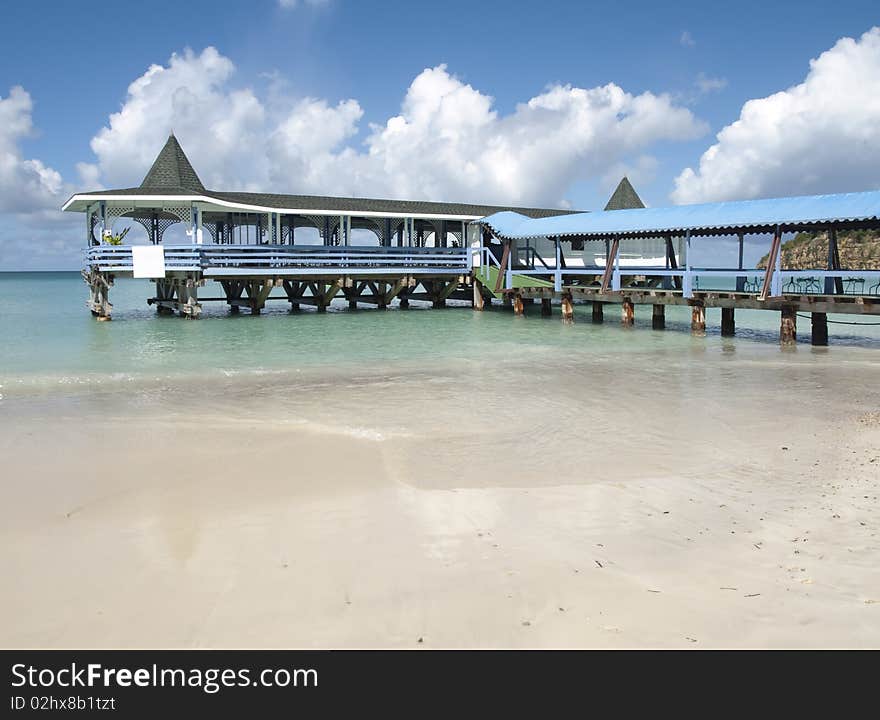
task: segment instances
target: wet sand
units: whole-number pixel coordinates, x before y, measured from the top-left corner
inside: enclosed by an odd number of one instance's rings
[[[0,640],[2,647],[540,648],[545,647],[676,648],[880,647],[880,415],[853,395],[829,412],[795,411],[778,396],[769,407],[757,403],[748,414],[735,403],[754,403],[762,389],[730,391],[724,415],[702,397],[699,406],[663,398],[660,407],[623,403],[610,413],[611,398],[569,385],[545,392],[540,401],[494,405],[498,383],[462,391],[454,374],[366,380],[309,391],[269,387],[214,401],[236,411],[223,414],[196,402],[170,415],[154,404],[74,402],[47,407],[4,404],[0,440],[3,457]],[[518,379],[525,392],[549,386],[550,370]],[[745,362],[732,371],[731,386],[753,372]]]

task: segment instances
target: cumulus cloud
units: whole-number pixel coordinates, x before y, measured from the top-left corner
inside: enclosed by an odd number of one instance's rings
[[[0,97],[0,212],[25,214],[42,210],[55,205],[63,187],[62,178],[58,172],[37,159],[24,159],[19,142],[33,133],[32,116],[33,103],[30,95],[20,85],[12,88],[6,98]]]
[[[743,106],[739,119],[718,132],[716,143],[704,152],[696,169],[686,168],[676,179],[672,199],[679,204],[733,199],[866,190],[880,188],[880,28],[874,27],[857,39],[844,38],[811,62],[809,72],[802,83],[768,97],[750,100]]]
[[[113,186],[138,184],[170,129],[174,130],[207,186],[324,194],[341,194],[564,205],[566,192],[576,180],[596,180],[616,164],[631,162],[644,165],[644,152],[657,141],[693,139],[706,131],[702,122],[667,95],[647,92],[634,96],[614,84],[588,89],[555,84],[503,116],[494,108],[494,99],[465,83],[442,65],[422,71],[408,87],[397,115],[362,128],[363,110],[355,98],[332,103],[320,98],[261,98],[251,89],[233,86],[234,64],[211,47],[199,53],[174,54],[166,66],[155,65],[130,85],[125,103],[91,142],[98,163],[80,167],[80,175]]]

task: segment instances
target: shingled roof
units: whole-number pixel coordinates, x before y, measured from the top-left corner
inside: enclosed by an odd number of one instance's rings
[[[197,194],[205,194],[205,188],[173,133],[169,137],[138,189],[143,190],[155,190],[165,192],[170,190],[179,191],[185,191]]]
[[[511,210],[532,218],[540,218],[573,213],[578,211],[555,208],[518,207],[446,202],[364,198],[219,191],[206,189],[202,183],[175,136],[171,134],[139,187],[98,191],[80,194],[88,197],[161,195],[166,196],[200,196],[221,202],[292,211],[311,211],[323,213],[355,214],[363,212],[413,215],[445,215],[463,217],[482,217],[506,210]],[[80,195],[74,196],[65,208]]]
[[[638,209],[646,207],[625,175],[621,180],[605,207],[604,210]]]

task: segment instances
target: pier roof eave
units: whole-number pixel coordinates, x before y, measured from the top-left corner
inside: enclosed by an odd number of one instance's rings
[[[489,228],[499,237],[510,239],[529,239],[543,237],[559,237],[598,240],[615,237],[628,238],[661,237],[665,235],[682,235],[689,231],[696,235],[723,235],[766,232],[780,226],[786,231],[833,224],[880,224],[880,191],[725,202],[655,208],[613,210],[590,213],[578,213],[546,218],[530,218],[516,212],[501,212],[482,218],[479,223]]]
[[[165,202],[196,202],[205,210],[224,212],[250,212],[336,216],[353,214],[366,217],[417,217],[471,222],[484,217],[489,213],[505,211],[504,207],[449,203],[315,196],[271,195],[256,193],[213,192],[197,193],[184,189],[179,190],[164,188],[146,192],[142,187],[74,194],[62,207],[62,211],[85,212],[90,205],[100,201],[119,202],[141,207],[157,206]],[[526,217],[547,217],[555,213],[571,212],[566,210],[537,208],[515,208]]]

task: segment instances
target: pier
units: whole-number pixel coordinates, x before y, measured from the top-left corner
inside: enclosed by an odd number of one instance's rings
[[[539,302],[542,316],[550,316],[558,303],[563,321],[572,321],[576,302],[590,305],[592,323],[607,322],[616,306],[622,325],[633,325],[638,306],[651,305],[652,329],[664,330],[666,305],[690,306],[694,333],[705,332],[707,308],[721,308],[721,335],[735,335],[737,308],[778,312],[782,344],[796,342],[798,315],[809,314],[812,344],[828,344],[828,313],[880,316],[880,269],[841,267],[837,239],[840,232],[880,229],[880,191],[647,209],[624,178],[603,212],[586,213],[547,208],[511,208],[467,204],[207,191],[172,134],[139,187],[74,194],[63,209],[86,214],[86,242],[82,272],[89,289],[87,307],[99,321],[112,317],[110,291],[117,277],[146,278],[154,283],[155,293],[146,299],[159,313],[198,318],[205,302],[225,302],[231,312],[260,313],[270,299],[288,302],[292,312],[308,306],[322,312],[339,297],[352,309],[365,304],[382,310],[394,302],[405,308],[416,299],[442,308],[449,299],[466,300],[478,311],[497,300],[516,314]],[[825,236],[828,260],[821,268],[783,268],[782,247],[787,236],[804,231]],[[743,266],[745,239],[767,244],[767,264],[760,270]],[[739,250],[735,268],[712,262],[722,238],[735,240]],[[124,233],[114,234],[116,221],[140,223],[146,233],[146,242],[126,245]],[[646,243],[660,249],[654,258],[645,254]]]
[[[692,307],[692,331],[704,333],[706,308],[722,308],[721,335],[735,335],[735,309],[772,310],[780,314],[780,341],[785,345],[796,342],[798,313],[810,313],[812,345],[828,345],[827,314],[880,315],[880,269],[841,268],[837,239],[840,232],[880,229],[880,191],[846,194],[745,201],[650,209],[635,208],[534,219],[507,211],[477,221],[482,230],[475,282],[481,295],[511,297],[514,312],[523,312],[523,299],[540,300],[546,311],[553,299],[561,301],[563,319],[571,319],[570,305],[575,299],[592,304],[592,322],[604,322],[606,305],[619,305],[622,325],[633,325],[636,305],[652,305],[652,328],[664,329],[666,305],[682,305]],[[784,269],[781,250],[785,236],[804,231],[824,236],[827,247],[827,266],[813,269]],[[698,243],[710,259],[720,237],[738,242],[738,267],[695,265],[691,260]],[[622,261],[627,243],[648,241],[663,247],[665,260],[662,266]],[[743,263],[743,248],[747,236],[755,236],[767,242],[767,261],[765,269],[747,269]],[[600,264],[572,266],[566,262],[566,249],[598,244]]]

